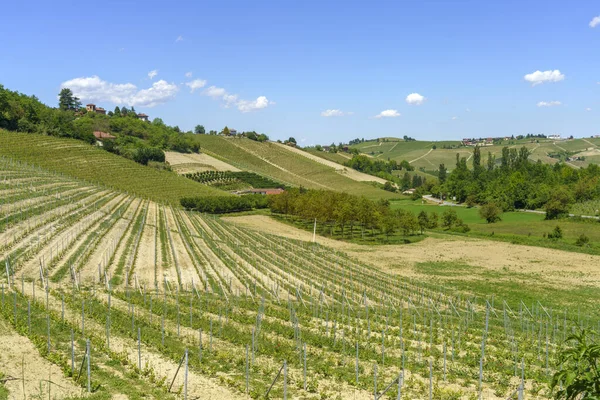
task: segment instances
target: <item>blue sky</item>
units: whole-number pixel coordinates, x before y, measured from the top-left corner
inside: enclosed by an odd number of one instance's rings
[[[600,134],[600,17],[600,4],[594,1],[515,1],[309,1],[222,1],[152,2],[9,2],[3,5],[0,29],[0,83],[11,89],[38,96],[45,103],[54,105],[61,86],[70,86],[83,99],[112,110],[116,104],[129,106],[187,130],[198,124],[218,131],[224,126],[267,133],[272,139],[293,136],[304,145],[345,141],[357,137],[404,136],[437,140],[477,136],[500,136],[530,132],[582,136]]]

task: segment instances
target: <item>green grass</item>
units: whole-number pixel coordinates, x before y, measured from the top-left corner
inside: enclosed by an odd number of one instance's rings
[[[243,138],[228,138],[210,135],[197,135],[196,138],[205,152],[241,169],[262,175],[291,186],[302,186],[307,188],[333,190],[358,195],[363,195],[371,199],[386,198],[398,198],[399,195],[384,191],[368,183],[358,182],[339,174],[332,168],[312,160],[299,154],[295,154],[273,143],[261,143]]]
[[[303,150],[311,154],[319,157],[329,161],[335,162],[342,165],[351,159],[351,155],[349,154],[346,156],[342,155],[339,153],[333,153],[322,151],[318,151],[313,148],[304,148]]]
[[[456,290],[484,297],[489,296],[491,284],[494,288],[494,296],[507,302],[513,311],[518,310],[521,300],[529,307],[534,303],[541,302],[545,307],[560,311],[566,308],[575,309],[580,309],[582,313],[596,317],[600,316],[596,301],[600,296],[600,288],[581,285],[560,289],[546,281],[543,273],[530,273],[504,269],[500,271],[495,271],[454,262],[426,262],[415,265],[415,271],[427,277],[427,281],[450,287]],[[531,282],[537,282],[533,286]]]
[[[600,254],[600,223],[594,220],[579,220],[574,218],[557,220],[546,220],[543,214],[519,212],[507,212],[502,214],[502,220],[496,223],[490,224],[480,217],[478,208],[452,207],[457,213],[458,217],[462,219],[472,230],[468,233],[462,235],[512,242],[516,243],[593,254]],[[451,207],[423,204],[420,200],[414,201],[410,200],[392,201],[390,206],[394,209],[401,208],[417,214],[421,211],[425,211],[429,213],[436,212],[440,218],[440,224],[442,213]],[[563,239],[554,242],[542,236],[552,231],[558,225],[563,231]],[[587,247],[578,247],[574,243],[581,234],[588,235],[591,244]],[[437,231],[442,231],[440,227]]]
[[[75,140],[32,134],[17,133],[0,130],[0,156],[29,163],[51,171],[59,173],[154,200],[178,205],[180,197],[193,196],[210,196],[223,195],[222,191],[214,189],[167,171],[162,171],[149,167],[110,153],[100,148]]]

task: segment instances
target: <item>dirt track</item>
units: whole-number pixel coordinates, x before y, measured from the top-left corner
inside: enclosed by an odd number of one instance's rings
[[[513,271],[521,273],[543,273],[546,280],[560,287],[567,283],[578,285],[586,284],[600,287],[600,256],[589,255],[531,246],[517,245],[496,241],[452,237],[442,238],[428,238],[420,242],[408,245],[389,245],[371,246],[352,244],[317,236],[317,243],[343,251],[365,263],[375,265],[386,271],[406,276],[414,275],[414,266],[419,262],[451,261],[494,270]],[[264,232],[300,240],[312,241],[312,233],[298,229],[277,221],[267,216],[242,216],[223,218],[228,221]]]

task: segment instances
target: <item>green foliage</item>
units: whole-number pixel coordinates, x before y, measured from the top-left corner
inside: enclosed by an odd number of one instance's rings
[[[577,239],[575,243],[577,246],[581,247],[585,246],[589,246],[589,241],[590,241],[589,237],[584,234],[581,234]]]
[[[247,185],[241,185],[251,188],[278,188],[285,189],[289,187],[276,181],[254,173],[245,171],[240,171],[236,172],[230,171],[203,171],[205,172],[188,173],[183,176],[201,183],[213,186],[223,186],[223,184],[245,183]]]
[[[215,214],[245,211],[254,209],[267,208],[269,204],[268,196],[257,194],[251,194],[251,195],[219,197],[220,196],[206,197],[186,197],[181,199],[180,203],[185,209],[195,211]]]
[[[59,109],[64,110],[76,111],[81,107],[81,103],[79,98],[75,97],[71,89],[67,88],[63,88],[59,94]]]
[[[584,399],[595,400],[600,399],[600,345],[590,340],[590,338],[593,332],[586,332],[585,330],[568,337],[566,341],[568,345],[559,355],[557,366],[559,369],[552,377],[551,387],[554,392],[554,399],[559,400],[567,400]]]
[[[354,155],[351,160],[346,161],[344,165],[359,171],[386,179],[392,181],[398,181],[392,174],[393,171],[400,170],[413,171],[414,169],[409,163],[403,160],[399,165],[395,160],[385,161],[371,158],[364,155]],[[410,186],[410,181],[407,187]]]
[[[479,209],[479,215],[489,223],[493,223],[497,222],[501,220],[502,209],[494,203],[488,203],[484,205]]]
[[[457,214],[455,210],[451,208],[450,208],[446,210],[445,210],[442,215],[442,227],[443,227],[447,229],[451,229],[456,225],[458,224],[459,219]]]
[[[571,197],[566,190],[559,190],[553,194],[550,199],[545,205],[546,217],[547,220],[557,219],[568,215],[569,211],[569,205],[571,202]]]
[[[390,181],[386,181],[383,187],[383,189],[387,191],[394,192],[396,191],[396,189]]]
[[[547,236],[548,239],[555,240],[555,241],[563,238],[563,233],[561,228],[557,225],[552,232],[548,233]]]
[[[194,133],[197,134],[205,134],[205,129],[203,125],[196,125],[194,129]]]

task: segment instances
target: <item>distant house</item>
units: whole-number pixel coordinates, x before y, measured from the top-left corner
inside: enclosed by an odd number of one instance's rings
[[[143,113],[139,113],[138,115],[137,113],[137,118],[140,120],[147,122],[149,122],[149,116]]]
[[[402,192],[402,193],[407,195],[411,195],[415,193],[416,189],[412,188],[410,189],[408,189]]]
[[[553,140],[561,140],[561,135],[555,134],[553,135],[548,135],[548,139]]]
[[[237,134],[237,130],[235,129],[229,129],[230,135],[232,136],[236,136]]]
[[[103,108],[102,107],[98,107],[94,104],[91,103],[86,105],[86,111],[89,112],[93,112],[104,115],[106,114],[106,110]]]
[[[280,194],[284,192],[284,189],[278,188],[267,188],[263,189],[251,189],[245,190],[239,193],[240,194],[252,194],[271,195],[275,195]]]

